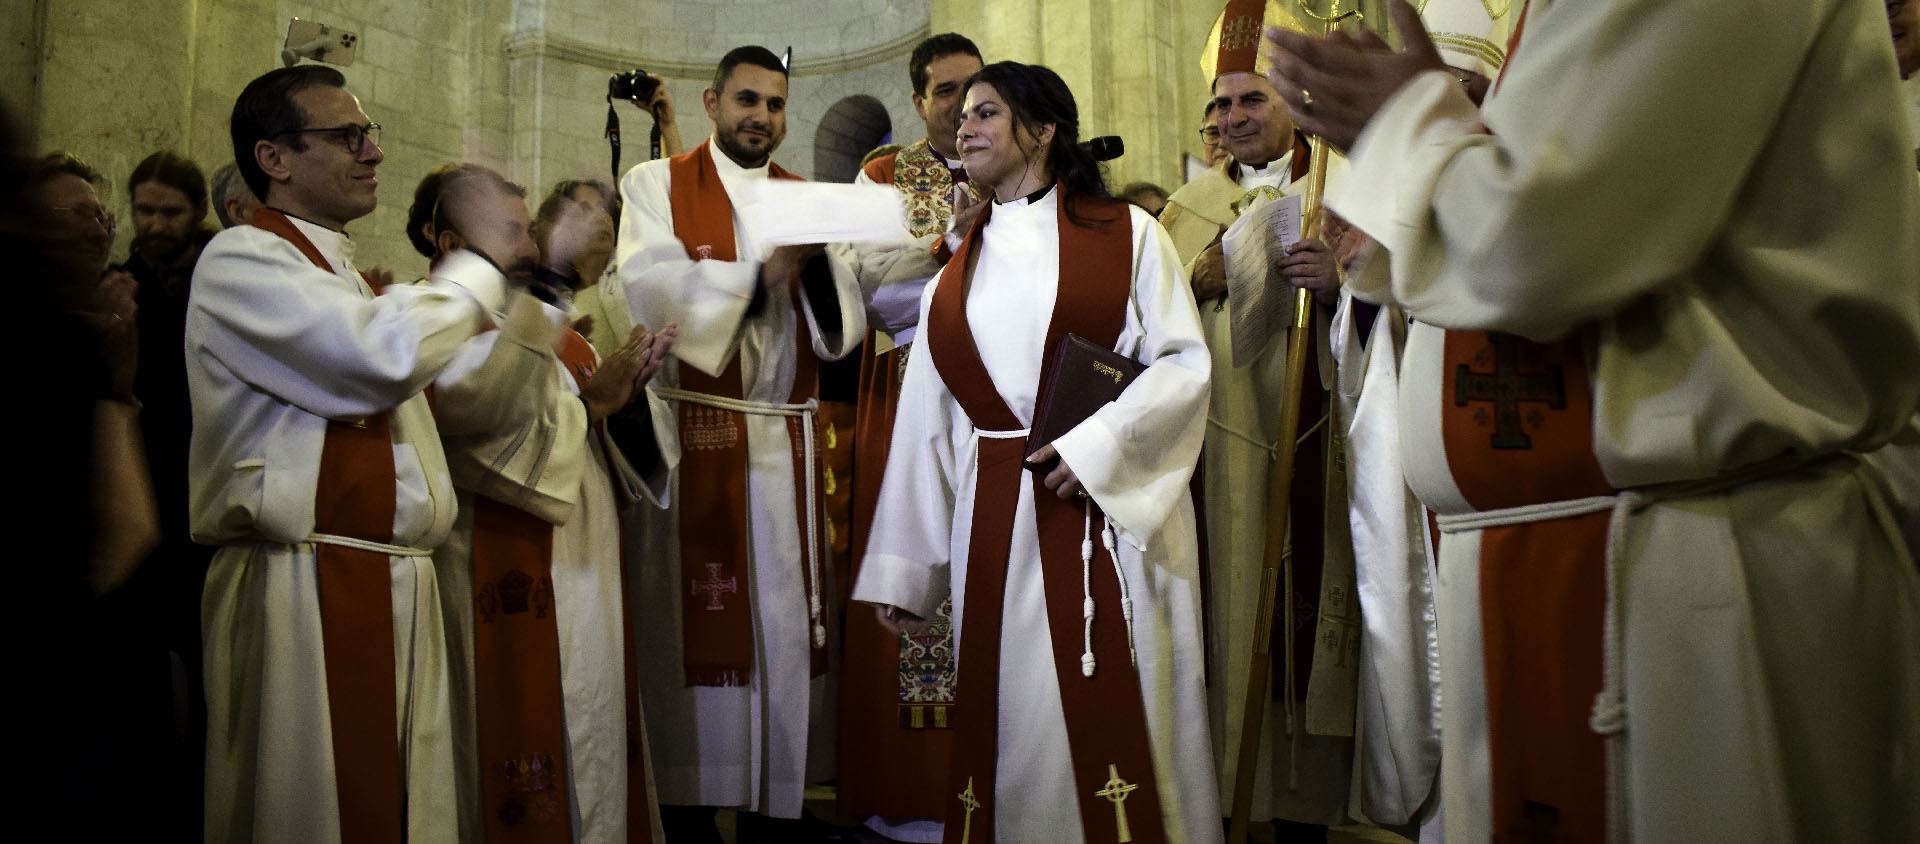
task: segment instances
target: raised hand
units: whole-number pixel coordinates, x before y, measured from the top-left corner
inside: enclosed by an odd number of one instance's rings
[[[1366,30],[1356,37],[1339,30],[1322,39],[1274,27],[1266,28],[1267,54],[1274,66],[1267,76],[1287,104],[1297,127],[1326,140],[1341,151],[1348,151],[1369,122],[1388,99],[1414,77],[1429,70],[1448,70],[1415,10],[1403,0],[1394,0],[1389,9],[1395,29],[1401,34],[1405,47],[1396,53],[1375,33]]]

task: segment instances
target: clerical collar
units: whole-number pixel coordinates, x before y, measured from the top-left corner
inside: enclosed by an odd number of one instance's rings
[[[1270,186],[1283,189],[1290,181],[1293,151],[1290,149],[1279,157],[1270,161],[1263,167],[1257,167],[1241,162],[1238,182],[1242,187],[1251,188],[1262,186]]]
[[[342,237],[351,238],[344,228],[337,229],[276,207],[266,206],[271,210],[277,211],[292,220],[300,222],[332,232]]]
[[[1048,184],[1038,190],[1013,201],[1002,203],[995,203],[1005,207],[1021,207],[1036,204],[1043,199],[1053,188],[1053,184]]]

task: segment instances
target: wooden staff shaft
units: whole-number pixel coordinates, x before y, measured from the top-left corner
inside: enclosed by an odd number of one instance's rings
[[[1289,533],[1292,481],[1308,355],[1318,353],[1313,344],[1314,310],[1313,291],[1297,289],[1289,332],[1275,453],[1269,477],[1261,586],[1254,626],[1231,805],[1229,844],[1246,844],[1250,831],[1251,805],[1271,673],[1270,645],[1280,589],[1290,580],[1292,560]],[[1311,144],[1310,170],[1303,205],[1303,237],[1318,237],[1321,201],[1328,155],[1325,143],[1316,137]]]

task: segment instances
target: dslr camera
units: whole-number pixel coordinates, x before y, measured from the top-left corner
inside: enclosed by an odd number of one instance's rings
[[[660,82],[642,70],[637,68],[629,72],[615,74],[610,77],[608,85],[608,95],[610,99],[623,99],[644,106],[652,99]]]

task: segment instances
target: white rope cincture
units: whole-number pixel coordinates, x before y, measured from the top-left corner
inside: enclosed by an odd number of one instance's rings
[[[327,545],[399,557],[432,557],[432,550],[377,542],[351,537],[316,532],[309,535],[304,541],[310,543]]]
[[[1626,516],[1645,506],[1646,498],[1637,492],[1626,491],[1619,494],[1535,503],[1484,511],[1436,516],[1436,524],[1443,533],[1457,533],[1569,518],[1610,510],[1609,535],[1604,561],[1605,579],[1602,643],[1602,688],[1596,695],[1590,712],[1589,728],[1598,735],[1609,737],[1623,733],[1626,721],[1618,597],[1619,559]]]
[[[1084,524],[1081,552],[1083,592],[1083,639],[1082,674],[1089,679],[1093,676],[1097,663],[1093,653],[1092,628],[1096,613],[1096,603],[1091,593],[1091,570],[1094,553],[1091,509],[1093,501],[1089,498],[1083,500]],[[1133,627],[1134,616],[1130,588],[1120,562],[1117,547],[1117,534],[1110,521],[1102,516],[1100,534],[1103,547],[1107,550],[1119,588],[1124,626],[1131,665],[1137,668],[1137,650]]]
[[[1443,533],[1455,533],[1564,518],[1611,509],[1604,563],[1605,579],[1603,621],[1602,684],[1590,711],[1588,727],[1607,741],[1609,831],[1613,840],[1625,842],[1630,821],[1626,783],[1624,734],[1628,727],[1624,666],[1624,607],[1621,597],[1624,587],[1627,519],[1660,502],[1722,493],[1752,482],[1845,459],[1859,459],[1851,452],[1809,455],[1785,454],[1706,478],[1665,483],[1623,490],[1615,495],[1539,503],[1488,511],[1436,516],[1436,524]]]
[[[654,392],[663,399],[689,402],[749,415],[795,417],[801,419],[805,472],[804,499],[807,524],[805,528],[809,568],[809,621],[813,647],[822,648],[826,646],[821,579],[821,540],[818,522],[819,506],[814,467],[817,459],[814,424],[818,409],[818,400],[811,398],[801,403],[766,402],[732,398],[668,387],[655,387]]]
[[[1214,428],[1228,435],[1267,452],[1270,460],[1277,458],[1277,449],[1274,443],[1264,441],[1233,427],[1210,415],[1207,420],[1208,424]]]

